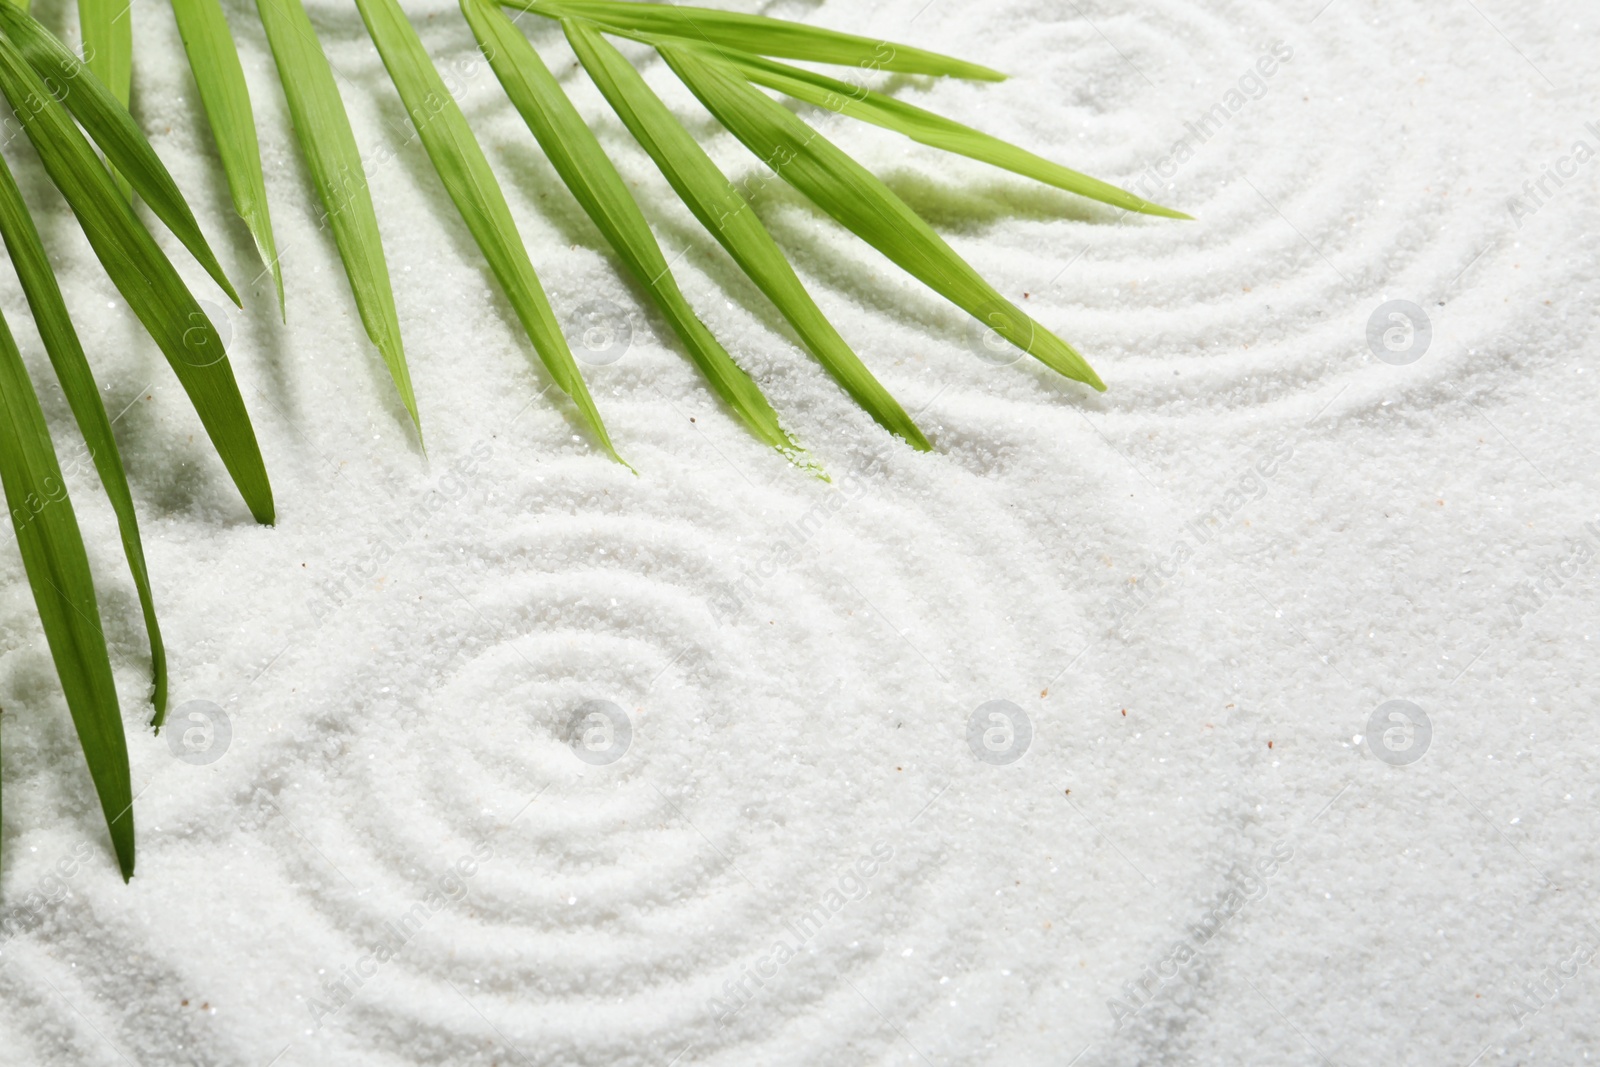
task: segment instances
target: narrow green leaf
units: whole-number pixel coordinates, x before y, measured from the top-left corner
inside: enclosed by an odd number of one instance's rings
[[[1131,192],[1060,165],[994,137],[898,99],[821,74],[746,53],[718,49],[717,57],[735,66],[747,79],[808,103],[903,134],[926,145],[996,166],[1049,185],[1132,212],[1188,220],[1188,215],[1144,200]]]
[[[202,233],[180,190],[121,101],[102,84],[91,68],[85,68],[62,42],[29,15],[0,3],[0,25],[48,87],[66,82],[57,98],[65,104],[116,169],[181,242],[237,306],[241,302]]]
[[[131,91],[132,56],[131,7],[129,0],[77,0],[85,60],[101,81],[125,108],[129,103]],[[117,187],[125,198],[128,194],[129,188],[127,179],[118,173],[116,177]]]
[[[746,82],[733,68],[697,49],[660,45],[658,52],[715,117],[773,170],[830,215],[938,293],[979,319],[984,325],[1061,374],[1103,391],[1105,385],[1078,353],[999,294],[887,186],[781,104]]]
[[[813,301],[769,232],[736,189],[628,61],[590,23],[576,19],[562,20],[570,43],[593,80],[635,138],[646,149],[685,204],[783,314],[821,364],[877,422],[918,449],[931,451],[931,445],[906,412],[864,365]]]
[[[274,514],[272,493],[253,429],[220,337],[163,252],[117,192],[93,149],[10,40],[0,36],[0,88],[18,116],[52,180],[69,203],[98,258],[132,310],[161,349],[189,397],[229,473],[258,523],[272,523]]]
[[[290,110],[293,127],[316,186],[366,332],[382,356],[420,436],[420,418],[404,353],[388,270],[370,192],[359,151],[329,63],[300,0],[256,0]]]
[[[395,0],[357,0],[357,7],[436,170],[505,292],[539,355],[558,386],[570,396],[607,453],[621,462],[550,308],[502,192],[481,149],[449,91],[434,68],[418,36]]]
[[[609,0],[500,0],[504,5],[555,18],[579,16],[626,34],[630,31],[660,35],[720,47],[727,47],[756,54],[892,72],[954,77],[988,81],[1006,80],[1006,75],[990,68],[902,44],[837,32],[798,22],[685,5]]]
[[[799,449],[781,427],[776,414],[756,384],[736,364],[690,308],[642,212],[604,150],[533,47],[506,15],[489,0],[461,0],[461,8],[506,92],[569,189],[664,314],[709,382],[758,438],[789,456]]]
[[[0,316],[0,476],[38,613],[99,799],[124,880],[133,875],[135,842],[130,771],[124,730],[87,555],[42,412],[8,325]]]
[[[285,313],[282,275],[271,223],[255,122],[246,83],[237,50],[219,0],[172,0],[172,7],[206,116],[228,181],[235,209],[251,232],[264,265],[273,273],[281,315]]]
[[[95,381],[37,231],[9,169],[0,160],[0,231],[48,354],[118,522],[126,557],[138,592],[151,649],[154,686],[155,726],[159,729],[166,710],[167,682],[166,654],[157,621],[135,509],[112,428]]]

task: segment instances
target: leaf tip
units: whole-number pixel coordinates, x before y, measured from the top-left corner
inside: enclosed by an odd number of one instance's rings
[[[222,291],[236,307],[243,309],[242,299],[214,257],[210,257],[210,262],[204,265]]]
[[[419,446],[422,450],[425,460],[428,456],[428,450],[427,445],[414,395],[411,390],[407,387],[402,398],[405,407],[410,417],[414,429],[416,433]]]
[[[134,842],[131,826],[131,812],[125,814],[119,821],[129,819],[129,829],[125,834],[113,830],[113,847],[124,884],[128,884],[133,876],[135,868]]]
[[[818,462],[803,448],[796,444],[785,435],[785,439],[789,441],[787,446],[779,446],[778,451],[794,466],[800,470],[817,478],[823,482],[832,485],[833,481],[823,466]]]

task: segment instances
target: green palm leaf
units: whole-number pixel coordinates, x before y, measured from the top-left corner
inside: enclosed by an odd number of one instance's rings
[[[1130,211],[1181,218],[1185,216],[921,108],[779,60],[851,65],[870,71],[1001,80],[996,70],[923,50],[783,20],[672,4],[610,0],[497,0],[561,22],[585,70],[691,211],[786,318],[818,361],[879,423],[920,450],[932,446],[829,322],[747,201],[603,33],[651,44],[722,125],[828,214],[929,286],[1053,369],[1101,390],[1105,387],[1076,351],[1008,302],[885,185],[763,90],[767,89]],[[78,0],[88,69],[26,12],[27,0],[0,0],[0,88],[107,272],[172,366],[241,494],[259,522],[273,521],[273,499],[252,426],[217,332],[127,200],[135,190],[233,300],[238,300],[181,192],[127,111],[133,52],[126,0]],[[37,397],[5,320],[0,317],[0,475],[33,594],[125,879],[133,873],[134,835],[127,749],[87,556]],[[701,322],[678,285],[638,203],[542,58],[492,0],[460,0],[464,15],[505,90],[573,194],[666,318],[715,391],[762,441],[806,463],[757,386]],[[355,1],[433,165],[549,372],[574,402],[607,453],[620,461],[555,319],[495,175],[397,0]],[[387,266],[361,156],[331,68],[300,0],[256,0],[296,131],[363,322],[421,433]],[[36,228],[4,162],[0,160],[0,230],[59,380],[114,509],[151,643],[157,727],[166,711],[166,662],[134,508],[109,419]],[[242,65],[220,0],[174,0],[174,13],[233,198],[283,301],[284,287],[268,209],[260,150]],[[61,74],[73,84],[59,97],[44,82]]]
[[[84,50],[89,67],[125,108],[129,103],[131,91],[132,58],[131,5],[127,0],[78,0],[78,9]],[[128,181],[118,173],[116,177],[117,186],[124,196],[128,196]]]
[[[166,655],[156,616],[134,505],[116,441],[95,381],[37,231],[9,169],[0,160],[0,230],[48,354],[115,513],[128,562],[138,592],[151,649],[154,689],[155,725],[158,729],[165,716],[167,691]]]
[[[294,129],[321,199],[366,332],[382,356],[420,436],[420,418],[405,357],[387,265],[360,154],[330,66],[300,0],[257,0],[257,6],[289,107]]]
[[[115,168],[183,244],[236,305],[242,304],[209,246],[181,192],[127,110],[126,105],[101,83],[91,68],[86,70],[70,50],[32,17],[6,4],[0,4],[0,25],[41,78],[64,76],[73,78],[71,90],[61,95],[62,101]]]
[[[581,415],[609,455],[621,462],[550,308],[500,188],[479,145],[413,29],[394,0],[356,0],[362,17],[436,170],[514,308],[535,349],[558,386],[574,400]]]
[[[1106,386],[1077,352],[1004,298],[881,181],[794,114],[740,77],[736,69],[695,48],[661,44],[657,49],[679,77],[723,125],[787,181],[841,223],[920,280],[1002,336],[1059,373],[1103,391]]]
[[[263,262],[274,277],[280,313],[286,315],[281,267],[272,229],[254,117],[241,63],[219,0],[172,0],[172,7],[205,113],[226,175],[235,209],[248,227]]]
[[[0,36],[0,89],[20,116],[28,102],[24,128],[50,176],[76,214],[85,235],[117,288],[160,348],[182,384],[229,473],[257,521],[271,524],[274,514],[271,490],[251,424],[219,336],[173,267],[112,184],[111,178],[64,108],[54,100],[10,39]]]
[[[97,792],[124,880],[131,878],[134,867],[134,826],[128,755],[115,687],[87,555],[42,412],[7,323],[0,315],[0,475],[28,579],[64,693]]]
[[[757,386],[709,332],[685,299],[645,218],[618,172],[553,75],[521,32],[490,0],[462,0],[461,8],[504,89],[572,193],[661,310],[715,390],[758,438],[791,457],[799,450],[779,424],[777,415]]]
[[[901,44],[833,31],[797,22],[684,5],[603,0],[502,0],[505,5],[556,18],[577,16],[605,25],[607,29],[681,38],[685,41],[757,54],[900,73],[945,76],[987,81],[1005,81],[1006,75],[986,67]]]
[[[810,297],[775,241],[739,193],[624,57],[602,37],[591,22],[568,18],[562,23],[579,60],[638,142],[646,149],[683,201],[788,320],[820,363],[876,421],[920,450],[931,450],[930,443],[901,406],[866,368]]]
[[[1151,203],[1128,191],[1070,169],[994,137],[898,99],[814,72],[754,55],[719,48],[717,57],[735,66],[748,80],[829,110],[897,132],[929,146],[996,166],[1049,185],[1133,212],[1186,220],[1192,216]]]

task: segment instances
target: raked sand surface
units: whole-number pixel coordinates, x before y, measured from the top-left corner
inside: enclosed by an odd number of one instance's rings
[[[358,319],[300,159],[252,5],[227,2],[254,95],[288,291],[286,326],[260,277],[235,313],[187,260],[183,268],[224,324],[277,494],[277,527],[254,526],[171,377],[24,151],[18,163],[117,423],[141,513],[189,760],[144,728],[149,655],[110,513],[83,464],[71,482],[96,567],[130,738],[139,840],[137,877],[121,884],[10,537],[0,552],[0,697],[4,779],[0,1063],[25,1065],[695,1065],[1576,1064],[1600,1050],[1600,784],[1596,300],[1600,293],[1600,24],[1593,3],[1496,0],[889,1],[772,4],[768,12],[963,55],[1014,73],[1003,85],[886,81],[896,93],[1192,213],[1197,222],[1134,219],[863,126],[828,125],[1003,291],[1087,354],[1111,388],[1100,396],[1025,361],[996,366],[967,320],[775,182],[679,90],[671,95],[736,177],[757,176],[758,208],[852,344],[930,433],[932,456],[895,444],[843,396],[676,200],[544,24],[531,29],[636,189],[687,292],[834,481],[810,479],[747,436],[719,406],[541,156],[447,2],[407,2],[499,173],[557,312],[632,336],[620,359],[584,370],[631,472],[606,460],[560,404],[427,162],[351,4],[311,4],[365,152],[393,155],[371,173],[427,437],[425,457]],[[135,111],[241,282],[259,270],[224,184],[166,6],[137,3]],[[32,366],[48,368],[8,271],[0,299]],[[74,451],[65,402],[52,384],[42,394],[64,455]],[[37,6],[54,27],[73,22],[54,0]]]

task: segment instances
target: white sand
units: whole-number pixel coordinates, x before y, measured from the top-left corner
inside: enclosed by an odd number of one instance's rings
[[[957,53],[1016,73],[1002,86],[895,82],[900,93],[1105,178],[1133,184],[1190,138],[1159,194],[1201,221],[1134,220],[863,127],[836,131],[1004,291],[1084,350],[1112,388],[1103,398],[1025,363],[996,369],[975,357],[966,320],[776,185],[759,207],[857,349],[930,431],[937,455],[896,447],[829,382],[682,208],[581,78],[574,91],[622,161],[695,303],[837,480],[834,489],[800,475],[737,428],[647,311],[481,65],[453,4],[412,3],[433,54],[467,69],[462,95],[559,309],[603,297],[631,309],[633,348],[587,376],[633,475],[603,459],[559,404],[416,144],[372,174],[432,457],[424,460],[357,317],[298,157],[251,5],[229,0],[255,96],[289,292],[286,328],[262,279],[230,322],[234,359],[277,491],[278,527],[254,527],[160,356],[139,332],[32,163],[23,167],[128,454],[172,659],[173,705],[210,700],[226,710],[232,739],[214,763],[190,765],[142,728],[148,663],[135,598],[92,474],[72,481],[96,563],[130,733],[139,835],[138,876],[121,885],[13,549],[1,549],[5,798],[0,1058],[6,1065],[773,1064],[1545,1064],[1586,1062],[1600,1045],[1596,891],[1595,554],[1595,340],[1598,162],[1516,218],[1507,199],[1600,134],[1594,5],[1473,0],[1198,2],[779,4],[771,11]],[[258,270],[203,131],[168,11],[138,4],[136,109],[240,281]],[[314,5],[365,150],[401,146],[401,109],[351,5]],[[1368,718],[1388,699],[1413,700],[1432,721],[1431,746],[1408,767],[1374,758]],[[1368,318],[1391,299],[1425,308],[1432,341],[1416,363],[1390,366],[1368,349]],[[573,709],[595,699],[625,708],[633,740],[620,761],[588,764],[565,741]],[[967,742],[969,716],[994,699],[1024,708],[1032,744],[1009,766],[977,760]],[[33,364],[46,367],[10,275],[0,299]],[[1232,102],[1228,95],[1278,41],[1293,55]],[[59,390],[43,390],[64,452],[72,436]],[[1226,115],[1203,141],[1185,130],[1220,102]],[[725,135],[714,150],[746,175],[758,170]],[[567,70],[566,47],[543,27],[534,39]],[[1550,596],[1514,598],[1550,568]]]

